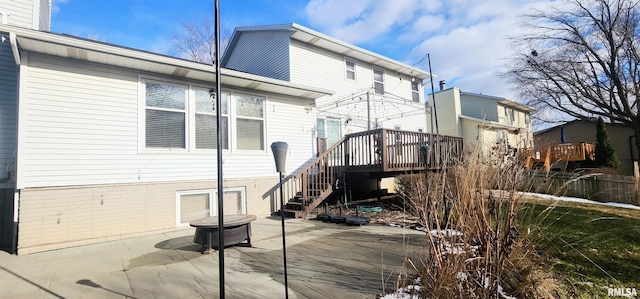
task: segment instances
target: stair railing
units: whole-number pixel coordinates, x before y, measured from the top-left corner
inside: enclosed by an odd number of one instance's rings
[[[336,180],[341,177],[345,167],[344,163],[345,147],[345,137],[324,152],[320,153],[317,158],[295,174],[285,178],[282,185],[285,202],[286,201],[297,196],[306,199],[327,196],[332,192],[332,185],[335,184]]]

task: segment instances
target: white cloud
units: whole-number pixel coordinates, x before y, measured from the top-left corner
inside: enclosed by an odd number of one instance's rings
[[[52,13],[56,13],[60,11],[60,5],[63,4],[67,4],[68,0],[52,0],[51,3],[51,7]]]
[[[372,50],[379,52],[385,50],[392,53],[381,53],[397,60],[413,64],[429,53],[432,62],[433,72],[438,75],[438,80],[446,80],[449,86],[456,86],[466,91],[512,98],[511,88],[495,74],[502,68],[504,61],[512,52],[507,38],[517,34],[520,29],[517,25],[520,15],[528,11],[533,6],[553,0],[540,0],[536,2],[521,0],[506,0],[486,1],[468,0],[428,1],[412,0],[390,1],[362,0],[349,1],[333,0],[311,0],[306,7],[307,17],[312,27],[339,39],[362,46],[369,45]],[[417,66],[423,69],[428,69],[427,61],[424,61]],[[378,45],[388,45],[384,47],[374,47]]]
[[[416,3],[420,0],[407,0],[387,1],[365,0],[348,1],[334,0],[311,0],[307,6],[306,12],[311,25],[332,36],[351,43],[366,43],[383,35],[394,29],[397,26],[405,24],[411,21],[414,17]]]

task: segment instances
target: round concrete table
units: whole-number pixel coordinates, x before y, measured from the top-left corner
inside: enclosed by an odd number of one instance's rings
[[[249,247],[251,246],[251,227],[250,223],[256,219],[255,215],[240,214],[238,215],[224,215],[224,242],[223,246],[229,246],[239,244],[246,240]],[[209,254],[219,247],[218,220],[218,216],[207,217],[191,221],[190,226],[195,227],[196,231],[194,237],[194,242],[200,244],[204,249],[203,253]]]

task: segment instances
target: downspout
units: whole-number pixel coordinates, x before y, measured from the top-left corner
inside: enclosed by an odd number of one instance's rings
[[[14,58],[15,61],[17,66],[21,66],[19,65],[21,64],[20,57],[17,45],[16,35],[14,32],[10,32],[9,34],[10,38],[10,43]]]
[[[15,33],[11,32],[9,34],[9,38],[10,44],[16,64],[18,67],[20,64],[20,59],[18,50],[17,46],[16,37]],[[6,164],[5,165],[5,170],[7,173],[7,177],[5,178],[0,179],[0,183],[4,183],[10,181],[12,176],[12,171],[15,171],[12,169],[10,169],[10,165]],[[0,13],[2,17],[2,23],[6,25],[6,21],[5,19],[7,15],[6,13]],[[4,37],[3,40],[4,42]]]
[[[12,234],[13,235],[12,242],[12,253],[17,255],[18,253],[17,249],[18,245],[18,234],[20,193],[18,189],[18,177],[17,173],[18,169],[18,146],[16,145],[15,157],[15,161],[12,170],[15,175],[16,181],[16,187],[14,191],[14,196]],[[20,98],[20,69],[21,61],[17,43],[17,35],[13,32],[9,32],[9,36],[10,44],[15,62],[17,67],[16,76],[17,74],[17,94],[16,98],[17,106],[18,112],[20,108],[19,100]],[[17,116],[18,122],[18,128],[20,120]]]

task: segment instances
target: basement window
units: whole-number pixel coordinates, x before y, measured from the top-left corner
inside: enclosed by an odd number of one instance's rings
[[[216,216],[218,211],[217,208],[217,189],[207,189],[203,190],[177,191],[176,195],[176,226],[187,226],[190,221],[206,217]],[[224,215],[246,214],[246,192],[244,187],[224,188],[223,203]]]

